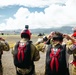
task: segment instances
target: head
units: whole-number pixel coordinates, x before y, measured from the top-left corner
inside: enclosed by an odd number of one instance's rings
[[[21,31],[21,38],[25,38],[30,40],[31,38],[31,34],[29,30],[24,29],[24,30]]]
[[[52,38],[52,39],[55,44],[58,43],[62,43],[63,41],[63,34],[59,32],[55,32]]]
[[[72,28],[72,31],[75,32],[76,32],[76,27]]]
[[[76,40],[76,33],[75,31],[72,35],[72,38],[73,36]]]

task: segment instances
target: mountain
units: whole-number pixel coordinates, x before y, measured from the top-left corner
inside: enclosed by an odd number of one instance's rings
[[[55,28],[51,28],[45,29],[41,28],[35,29],[31,29],[31,32],[35,34],[36,33],[43,33],[48,34],[53,31],[58,31],[64,33],[68,33],[68,34],[72,33],[72,28],[74,27],[68,26],[62,26],[64,27]]]
[[[68,26],[62,26],[64,27],[54,28],[44,28],[46,29],[42,28],[32,29],[30,29],[32,33],[33,34],[37,34],[41,33],[48,34],[53,31],[58,31],[64,33],[68,33],[69,34],[73,32],[72,29],[74,27]],[[22,29],[17,29],[19,30],[8,30],[0,31],[0,33],[9,34],[20,34],[20,33]]]

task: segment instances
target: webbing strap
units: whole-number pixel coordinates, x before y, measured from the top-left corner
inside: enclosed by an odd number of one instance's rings
[[[58,71],[59,65],[58,58],[60,57],[58,56],[60,52],[60,49],[57,50],[56,54],[54,54],[54,50],[52,48],[52,54],[51,52],[50,56],[52,59],[50,63],[51,70],[53,71],[54,66],[54,62],[56,66],[56,71]]]

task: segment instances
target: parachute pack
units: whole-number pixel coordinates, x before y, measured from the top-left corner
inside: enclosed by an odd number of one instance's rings
[[[14,65],[19,68],[30,68],[28,67],[32,64],[31,57],[31,46],[30,48],[31,41],[27,41],[26,43],[19,42],[15,45],[14,52]]]
[[[48,48],[46,56],[46,72],[50,74],[56,74],[61,71],[61,73],[63,69],[65,73],[66,67],[67,69],[66,60],[66,46],[64,44],[63,46],[61,45],[56,46],[55,48],[53,47],[51,46],[53,45],[49,45]]]

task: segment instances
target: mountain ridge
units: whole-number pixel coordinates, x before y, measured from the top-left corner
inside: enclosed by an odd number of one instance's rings
[[[68,26],[62,26],[64,27],[54,28],[42,28],[30,29],[30,30],[32,33],[33,34],[43,33],[48,34],[53,31],[56,31],[64,33],[71,34],[73,32],[72,29],[74,27]],[[20,34],[20,33],[22,29],[19,29],[15,30],[8,30],[0,31],[0,33],[11,34]]]

